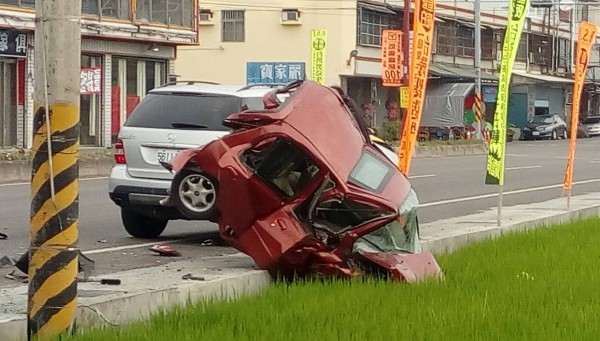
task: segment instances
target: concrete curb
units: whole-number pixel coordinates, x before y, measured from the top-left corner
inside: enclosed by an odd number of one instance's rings
[[[438,222],[421,225],[422,234],[421,238],[424,250],[437,254],[451,253],[467,245],[492,238],[496,238],[504,234],[532,229],[552,226],[587,218],[600,216],[600,193],[592,193],[571,198],[571,211],[566,211],[566,198],[560,198],[541,203],[517,205],[503,208],[502,226],[498,227],[495,218],[497,210],[494,208],[487,211],[463,217],[453,218]],[[451,230],[446,228],[451,225]]]

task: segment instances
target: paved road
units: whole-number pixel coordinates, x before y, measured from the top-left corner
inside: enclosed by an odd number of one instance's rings
[[[484,186],[485,168],[485,155],[426,159],[415,159],[411,168],[411,181],[421,200],[420,219],[423,223],[484,210],[497,205],[498,186]],[[80,187],[80,248],[97,262],[99,273],[152,265],[171,260],[151,255],[147,248],[154,241],[131,239],[122,228],[118,208],[107,198],[107,179],[82,180]],[[506,206],[524,203],[546,201],[560,196],[568,148],[568,141],[552,141],[518,142],[509,143],[507,151],[506,174],[503,199]],[[0,257],[5,254],[15,257],[26,250],[28,243],[29,186],[25,184],[0,185],[0,231],[9,234],[9,240],[0,241]],[[205,222],[190,222],[176,221],[170,223],[163,236],[164,240],[185,238],[186,242],[171,242],[188,258],[203,256],[217,256],[236,251],[229,248],[199,245],[216,230],[216,225]],[[575,180],[574,195],[590,192],[600,192],[600,139],[579,139],[575,169]],[[6,285],[6,280],[0,277],[0,285]],[[0,271],[2,277],[6,272]]]

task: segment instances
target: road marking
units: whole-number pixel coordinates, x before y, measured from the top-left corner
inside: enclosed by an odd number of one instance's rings
[[[419,175],[409,176],[409,179],[413,179],[424,178],[436,177],[436,174],[426,174],[422,175]]]
[[[30,182],[21,182],[17,183],[10,183],[0,184],[0,187],[10,187],[15,186],[30,185]],[[80,178],[79,181],[85,181],[104,180],[110,178],[108,177],[94,177],[92,178]]]
[[[137,244],[128,245],[99,249],[95,249],[81,252],[85,255],[90,255],[104,253],[120,251],[135,249],[140,248],[153,246],[161,243],[167,241],[170,243],[175,243],[184,241],[187,239],[175,239],[171,240],[163,240],[152,242]]]
[[[459,198],[443,200],[435,202],[423,203],[419,205],[419,208],[431,207],[462,202],[477,200],[497,197],[499,193],[493,193],[489,194],[486,194],[468,197]],[[503,193],[504,196],[509,195],[519,194],[537,191],[559,188],[563,188],[563,184],[551,185],[524,189],[509,191]],[[574,182],[572,183],[575,185],[594,183],[600,182],[600,179],[589,179],[591,180],[586,180]]]
[[[515,157],[529,157],[529,155],[513,154],[506,154],[506,156]]]
[[[509,167],[504,170],[508,171],[511,170],[515,170],[530,169],[541,168],[541,166],[521,166],[519,167]]]
[[[592,160],[594,161],[589,161],[590,164],[600,163],[600,160]]]

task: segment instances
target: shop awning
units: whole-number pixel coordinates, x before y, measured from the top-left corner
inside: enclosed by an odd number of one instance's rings
[[[525,71],[513,71],[511,75],[527,78],[539,82],[552,83],[567,84],[571,84],[574,82],[572,79],[554,76],[549,75],[535,74],[529,73]]]
[[[359,2],[359,7],[364,8],[381,13],[383,13],[397,15],[397,13],[390,9],[384,4],[377,4],[371,3]]]
[[[474,83],[447,83],[434,87],[429,87],[427,90],[422,117],[421,125],[427,127],[460,127],[464,125],[464,109],[465,97],[471,93],[475,85]]]
[[[476,79],[475,68],[473,67],[462,67],[454,66],[446,64],[438,63],[431,63],[429,70],[431,76],[435,76],[445,78],[465,79],[472,80]],[[482,71],[481,75],[481,79],[491,81],[497,81],[498,77]]]

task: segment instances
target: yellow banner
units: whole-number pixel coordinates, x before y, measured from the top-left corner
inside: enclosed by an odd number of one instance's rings
[[[495,114],[494,116],[492,133],[487,160],[485,184],[493,184],[502,186],[504,182],[504,175],[505,153],[507,125],[507,113],[512,69],[519,45],[521,35],[529,0],[510,0],[509,7],[509,16],[502,49],[500,74]]]
[[[400,87],[402,82],[402,60],[401,56],[402,38],[402,30],[382,30],[382,74],[383,86],[388,87]]]
[[[419,19],[413,21],[413,40],[410,66],[411,68],[409,82],[407,115],[401,137],[400,149],[398,149],[399,165],[400,170],[408,177],[412,157],[420,123],[428,76],[434,25],[435,0],[415,0],[415,6],[414,17]]]
[[[312,29],[311,32],[311,79],[320,84],[325,84],[325,68],[326,58],[327,36],[327,31],[324,29]]]
[[[592,45],[596,38],[597,30],[597,26],[589,22],[583,21],[580,25],[576,50],[575,71],[571,112],[570,141],[569,155],[567,163],[566,172],[564,180],[564,189],[569,191],[572,187],[572,183],[576,144],[577,134],[579,123],[579,117],[581,96],[585,81],[589,59],[591,55]]]
[[[408,106],[408,87],[404,86],[400,88],[400,108],[406,109]]]

